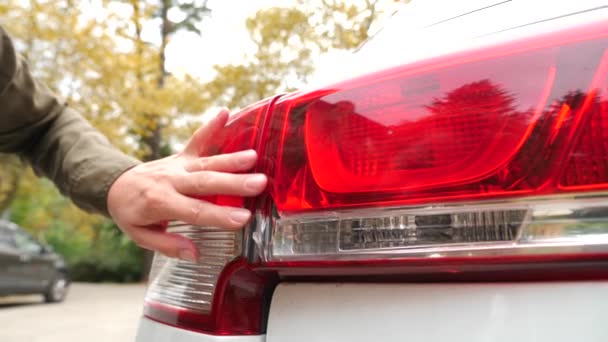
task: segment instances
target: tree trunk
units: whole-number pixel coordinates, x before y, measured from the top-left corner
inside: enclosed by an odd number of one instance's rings
[[[161,44],[159,52],[159,59],[157,85],[158,89],[164,89],[167,73],[165,68],[166,56],[166,49],[170,32],[170,28],[171,23],[168,18],[168,13],[170,6],[170,0],[162,0],[160,10],[162,23],[161,26]],[[157,116],[151,116],[150,119],[154,121],[154,127],[149,136],[145,137],[144,141],[149,150],[149,155],[145,158],[148,160],[155,160],[164,157],[162,150],[162,125]],[[154,253],[147,250],[145,253],[144,278],[148,279],[153,260]]]

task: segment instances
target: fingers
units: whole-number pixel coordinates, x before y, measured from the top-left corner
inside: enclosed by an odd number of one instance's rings
[[[195,245],[187,238],[179,235],[167,233],[163,231],[152,230],[148,227],[131,227],[129,231],[130,238],[140,246],[147,249],[159,252],[171,258],[177,258],[194,262],[199,259],[199,252]]]
[[[229,115],[229,111],[226,109],[222,109],[211,121],[201,127],[192,135],[183,153],[194,156],[206,155],[205,148],[214,137],[227,123]]]
[[[245,171],[253,168],[257,160],[257,153],[253,150],[247,150],[234,153],[218,155],[215,156],[198,158],[188,161],[184,167],[188,172],[207,171],[232,172]]]
[[[174,187],[180,193],[186,195],[197,196],[216,195],[214,194],[242,196],[249,197],[258,195],[265,189],[267,182],[267,177],[263,174],[235,174],[210,171],[202,171],[200,172],[188,173],[177,176],[174,181]]]
[[[195,199],[177,194],[167,199],[167,204],[164,208],[164,215],[169,216],[177,220],[185,222],[193,225],[231,229],[238,229],[243,227],[249,220],[251,216],[251,212],[247,209],[241,208],[222,206],[217,205],[201,200]]]

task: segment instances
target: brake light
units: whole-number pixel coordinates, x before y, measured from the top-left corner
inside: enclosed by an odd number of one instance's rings
[[[256,218],[242,234],[199,227],[174,227],[175,231],[192,237],[201,249],[202,258],[195,264],[158,257],[147,298],[146,316],[162,322],[215,335],[262,334],[268,295],[279,280],[355,279],[365,281],[383,279],[471,279],[468,275],[482,273],[481,280],[548,279],[552,275],[559,277],[607,277],[608,252],[608,136],[605,127],[608,123],[608,24],[596,23],[587,26],[395,68],[311,92],[293,93],[248,109],[227,127],[225,140],[218,144],[218,153],[254,147],[263,159],[258,167],[271,177],[268,192],[251,203],[235,198],[214,198],[219,203],[243,204],[256,211]]]

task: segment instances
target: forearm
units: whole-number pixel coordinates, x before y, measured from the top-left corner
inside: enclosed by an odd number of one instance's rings
[[[95,129],[78,114],[68,108],[64,108],[43,134],[33,139],[36,143],[22,153],[31,163],[37,173],[47,176],[56,184],[62,193],[69,197],[80,207],[86,210],[99,212],[108,216],[107,205],[107,196],[109,188],[118,176],[131,167],[137,164],[136,160],[125,155],[113,147],[102,134]]]
[[[56,96],[31,76],[26,64],[16,53],[8,35],[0,27],[0,152],[18,153],[30,162],[37,173],[50,178],[58,187],[62,193],[69,196],[79,207],[108,215],[106,200],[109,187],[117,177],[129,168],[137,164],[136,160],[125,155],[111,146],[105,137],[95,129],[82,117],[57,100]]]

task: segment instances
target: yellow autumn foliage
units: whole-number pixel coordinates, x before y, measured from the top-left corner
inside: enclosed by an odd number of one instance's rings
[[[157,158],[172,152],[174,142],[185,141],[200,121],[200,115],[210,108],[225,106],[235,110],[269,96],[296,88],[313,72],[315,56],[330,49],[352,49],[366,39],[371,25],[396,0],[361,0],[357,1],[329,0],[298,1],[297,6],[264,9],[245,22],[251,38],[258,50],[245,58],[241,65],[215,65],[216,78],[206,83],[188,75],[173,76],[164,69],[164,51],[173,34],[180,30],[197,31],[197,24],[209,14],[209,9],[185,0],[142,1],[138,0],[103,0],[99,2],[84,2],[69,0],[2,0],[0,4],[0,22],[16,39],[18,49],[27,59],[35,76],[44,82],[109,138],[119,149],[143,159]],[[0,155],[0,215],[12,201],[12,219],[36,233],[55,226],[67,227],[87,238],[95,239],[95,229],[106,222],[104,218],[84,213],[59,194],[50,182],[38,178],[13,156]],[[141,38],[143,27],[151,24],[156,28],[161,43],[152,43]],[[172,8],[185,13],[185,20],[171,23],[167,14]],[[100,5],[91,9],[93,3]]]

